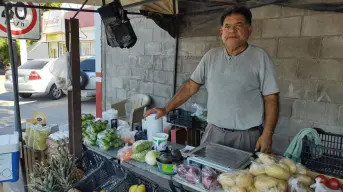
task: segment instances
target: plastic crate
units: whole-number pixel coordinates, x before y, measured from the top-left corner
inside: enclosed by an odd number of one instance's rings
[[[180,108],[176,109],[175,109],[169,112],[167,116],[167,122],[178,126],[188,128],[205,129],[207,122],[203,121],[202,121],[195,116],[192,116],[192,112],[184,110]]]
[[[303,142],[303,146],[301,156],[301,163],[311,170],[321,173],[341,178],[343,178],[343,135],[335,134],[323,131],[322,129],[316,128],[321,140],[321,145],[316,145],[310,141],[304,138]]]
[[[110,177],[115,176],[119,178],[125,179],[126,177],[125,173],[117,166],[116,168],[116,165],[106,158],[100,155],[95,152],[87,150],[84,154],[82,159],[81,160],[82,164],[82,168],[83,168],[85,172],[85,176],[78,182],[74,185],[73,184],[73,188],[79,189],[83,192],[92,192],[97,188],[107,181]]]
[[[107,181],[96,189],[94,191],[98,192],[102,190],[106,191],[107,192],[124,192],[129,191],[129,189],[132,185],[136,185],[141,184],[145,185],[146,189],[147,192],[163,192],[159,187],[159,185],[155,182],[143,176],[141,176],[117,164],[125,172],[126,176],[124,179],[120,179],[119,180],[117,176],[114,176],[110,177]],[[115,164],[117,163],[112,163]]]

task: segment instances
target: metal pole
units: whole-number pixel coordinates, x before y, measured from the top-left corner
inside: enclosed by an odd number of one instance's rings
[[[176,0],[173,0],[173,10],[174,14],[176,17],[176,31],[175,42],[175,46],[174,63],[174,80],[173,95],[175,95],[176,94],[177,80],[178,61],[179,41],[179,15],[177,14],[176,5]]]
[[[5,9],[5,13],[7,30],[8,42],[10,58],[11,66],[13,87],[14,101],[15,121],[15,130],[18,131],[19,135],[19,141],[22,142],[22,138],[21,121],[19,104],[18,89],[18,78],[17,65],[15,64],[15,60],[14,56],[12,40],[11,28],[10,24],[9,11],[7,4],[4,5]]]

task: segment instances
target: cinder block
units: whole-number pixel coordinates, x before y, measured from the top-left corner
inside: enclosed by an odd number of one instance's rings
[[[145,81],[152,82],[154,81],[154,70],[147,70],[147,74],[145,80]]]
[[[190,79],[191,74],[189,73],[178,73],[177,76],[177,86],[179,86],[183,85],[186,81]]]
[[[115,88],[123,88],[123,78],[121,77],[112,77],[112,82],[111,80],[112,84],[112,87]]]
[[[262,36],[262,27],[263,23],[261,19],[256,19],[252,20],[252,23],[253,31],[251,35],[251,37],[252,39],[259,38]]]
[[[340,105],[339,113],[338,120],[338,125],[341,127],[343,127],[343,105]]]
[[[140,82],[139,85],[139,92],[142,93],[149,94],[153,94],[153,83],[149,82]]]
[[[154,84],[154,88],[153,92],[155,96],[158,96],[166,98],[171,98],[172,96],[172,86],[168,85],[161,84],[155,83]]]
[[[123,89],[117,89],[117,96],[116,94],[117,99],[122,100],[123,100],[127,98],[127,90]]]
[[[153,29],[144,29],[144,27],[137,29],[135,29],[135,31],[136,35],[138,39],[139,39],[143,42],[152,42],[153,40]]]
[[[299,132],[300,131],[305,128],[312,128],[314,124],[314,123],[309,121],[295,118],[291,118],[290,127],[290,136],[291,134],[290,138],[293,139],[293,137],[297,135]]]
[[[343,60],[326,60],[306,59],[302,59],[299,62],[298,78],[312,79],[325,80],[329,80],[342,81],[343,79]]]
[[[332,81],[319,81],[318,86],[317,93],[318,91],[316,100],[318,101],[322,101],[336,103],[343,103],[343,91],[342,86],[343,88],[343,84],[342,82]]]
[[[282,97],[286,97],[295,99],[314,100],[316,96],[317,88],[317,83],[316,81],[304,80],[286,80],[280,79],[278,83],[279,84],[280,92],[280,96]]]
[[[148,69],[152,69],[154,65],[154,60],[153,56],[145,55],[141,55],[143,56],[138,56],[138,66],[142,68]]]
[[[302,36],[324,36],[335,35],[339,35],[343,34],[343,27],[342,22],[343,18],[343,14],[339,14],[337,13],[335,14],[320,15],[306,16],[304,18],[302,28]]]
[[[181,61],[182,65],[182,72],[187,73],[193,73],[194,71],[198,65],[202,57],[182,57]]]
[[[128,66],[124,66],[126,67],[130,66],[131,67],[136,67],[138,64],[138,56],[137,55],[125,54],[128,55],[128,64],[126,64]],[[124,65],[126,65],[124,64],[122,64]]]
[[[279,116],[279,118],[276,126],[274,132],[276,134],[287,136],[291,136],[290,133],[290,117],[287,117]]]
[[[282,9],[282,15],[283,17],[296,16],[301,16],[305,14],[305,10],[303,9],[295,8],[287,7],[283,6]]]
[[[262,48],[267,51],[269,55],[273,57],[276,56],[277,50],[277,46],[278,42],[277,39],[253,39],[255,40],[250,40],[249,43],[257,46],[261,48]]]
[[[175,62],[173,61],[176,59],[172,56],[168,56],[164,57],[162,62],[163,66],[163,70],[166,71],[174,71],[175,69]]]
[[[285,135],[278,134],[274,134],[273,137],[272,152],[278,155],[283,155],[290,143],[289,137],[285,137]]]
[[[167,41],[163,41],[162,44],[162,49],[161,54],[164,55],[169,55],[171,56],[175,54],[175,47],[176,45],[175,40],[169,40]]]
[[[154,65],[154,69],[157,70],[163,70],[163,60],[165,56],[155,55],[154,57],[153,55]]]
[[[290,57],[295,58],[293,57],[300,58],[315,58],[319,57],[320,51],[321,39],[319,38],[307,38],[301,37],[303,38],[282,38],[279,40],[278,49],[278,57]]]
[[[220,40],[214,39],[216,40],[206,41],[205,44],[203,52],[204,54],[210,50],[214,48],[222,47],[223,45],[223,43],[221,39]]]
[[[116,69],[116,73],[115,73],[117,77],[130,77],[132,74],[131,68],[126,67],[124,68],[118,68]],[[111,73],[112,72],[108,71],[105,73],[109,72],[107,73]],[[107,63],[106,65],[111,65]]]
[[[172,85],[173,85],[173,74],[174,76],[173,72],[158,71],[154,71],[154,82],[163,84]]]
[[[130,54],[133,55],[144,55],[144,42],[140,41],[142,40],[137,40],[136,44],[130,49]]]
[[[144,50],[145,55],[160,55],[161,53],[161,42],[149,42],[145,43],[145,52]]]
[[[336,36],[332,37],[324,37],[323,39],[322,46],[322,57],[327,58],[343,58],[342,49],[343,51],[343,36]]]
[[[291,117],[292,115],[292,108],[294,101],[294,99],[286,98],[281,97],[280,100],[280,116],[287,117]]]
[[[133,91],[137,92],[139,89],[140,84],[139,81],[135,80],[129,80],[129,87],[131,91]]]
[[[281,15],[281,6],[271,5],[266,5],[268,6],[264,6],[256,8],[251,9],[252,14],[252,18],[255,19],[260,19],[273,18],[280,17]]]
[[[148,71],[146,69],[142,68],[132,68],[132,74],[131,78],[134,79],[145,80],[148,76]]]
[[[291,80],[297,77],[298,62],[297,59],[273,59],[273,61],[275,64],[275,66],[278,78],[284,79],[287,80]]]
[[[154,29],[158,27],[155,22],[151,19],[147,19],[149,18],[145,19],[144,18],[145,28],[150,29]]]
[[[314,123],[314,127],[323,129],[324,131],[336,134],[343,134],[343,127],[342,125],[338,126],[323,125],[323,124],[318,123]]]
[[[293,117],[310,121],[311,122],[317,122],[321,123],[325,125],[337,125],[338,123],[338,119],[339,105],[337,104],[333,104],[320,102],[302,101],[295,101],[293,105]]]
[[[301,17],[288,17],[290,18],[271,19],[267,19],[263,21],[262,36],[263,37],[293,37],[300,36],[301,24]]]
[[[157,107],[164,107],[167,103],[168,101],[169,100],[163,97],[153,96],[153,105]]]

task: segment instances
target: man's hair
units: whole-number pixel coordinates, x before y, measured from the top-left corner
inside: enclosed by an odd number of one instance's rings
[[[249,23],[247,24],[251,25],[252,19],[252,15],[251,11],[247,8],[243,6],[239,6],[238,8],[237,6],[235,7],[234,8],[229,10],[222,14],[220,22],[221,22],[221,26],[223,26],[225,18],[228,16],[230,16],[234,14],[239,14],[245,17],[246,23]]]

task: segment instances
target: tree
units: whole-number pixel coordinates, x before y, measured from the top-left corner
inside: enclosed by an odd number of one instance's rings
[[[7,38],[1,38],[0,41],[0,60],[5,66],[9,66],[10,64],[10,58],[9,51],[8,42]],[[17,61],[20,62],[20,48],[19,43],[20,42],[16,41],[16,45],[18,56]]]
[[[41,6],[56,7],[61,7],[62,5],[62,3],[54,2],[49,2],[51,3],[47,3],[41,4]],[[50,9],[42,9],[42,12],[48,11]]]

